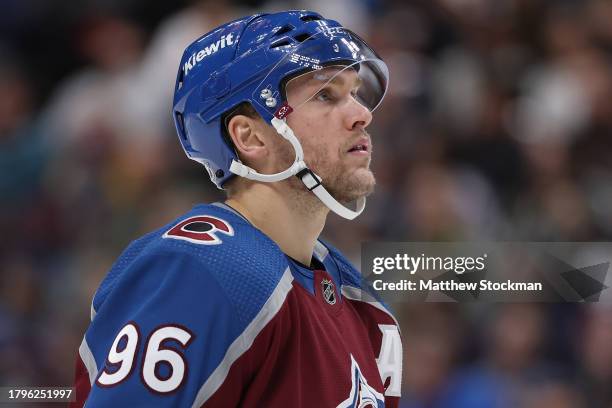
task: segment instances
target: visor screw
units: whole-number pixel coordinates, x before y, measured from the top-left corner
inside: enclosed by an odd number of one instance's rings
[[[271,108],[276,106],[277,102],[276,98],[270,97],[266,99],[266,106]]]
[[[261,99],[268,99],[272,97],[272,93],[271,90],[266,88],[262,90],[260,95]]]

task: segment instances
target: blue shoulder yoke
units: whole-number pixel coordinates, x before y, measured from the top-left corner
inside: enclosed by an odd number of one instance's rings
[[[115,263],[101,284],[94,298],[93,309],[97,312],[113,288],[121,279],[123,272],[139,258],[161,253],[180,259],[186,257],[201,269],[205,273],[216,280],[235,309],[242,325],[248,324],[257,313],[276,287],[288,265],[287,259],[280,249],[271,239],[233,212],[215,205],[198,205],[191,211],[156,231],[132,242]],[[233,235],[216,234],[222,242],[218,244],[209,245],[163,236],[173,227],[192,217],[206,215],[216,217],[228,223],[233,228]]]

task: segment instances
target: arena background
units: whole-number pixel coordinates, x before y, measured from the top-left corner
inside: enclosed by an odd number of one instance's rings
[[[373,166],[379,185],[364,214],[354,223],[331,215],[323,235],[358,263],[361,241],[453,240],[612,241],[612,2],[605,0],[465,0],[409,1],[353,0],[278,2],[99,0],[3,0],[0,26],[0,385],[71,385],[76,352],[88,322],[92,293],[121,250],[133,239],[164,224],[197,203],[222,199],[200,166],[186,159],[175,137],[170,112],[172,89],[179,57],[186,43],[217,25],[238,16],[283,8],[308,8],[337,19],[364,36],[391,66],[390,92],[370,128],[375,148]],[[402,327],[405,354],[402,407],[513,407],[612,408],[612,310],[601,305],[559,304],[430,304],[396,306]]]

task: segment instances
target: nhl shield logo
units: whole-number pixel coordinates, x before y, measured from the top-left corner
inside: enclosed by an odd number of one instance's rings
[[[323,296],[325,300],[328,304],[333,305],[337,302],[336,298],[335,291],[333,282],[329,279],[325,279],[322,279],[321,284]]]

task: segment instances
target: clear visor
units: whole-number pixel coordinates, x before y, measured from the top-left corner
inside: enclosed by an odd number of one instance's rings
[[[339,106],[348,102],[357,102],[370,111],[374,111],[382,100],[386,92],[388,83],[388,70],[386,64],[357,36],[348,30],[338,27],[331,28],[324,26],[315,34],[299,43],[287,40],[276,47],[271,48],[270,52],[284,52],[285,54],[256,89],[257,94],[252,98],[268,108],[279,107],[284,100],[295,110],[301,108],[307,104],[314,103],[332,106]],[[280,83],[280,94],[270,92],[273,83]]]

